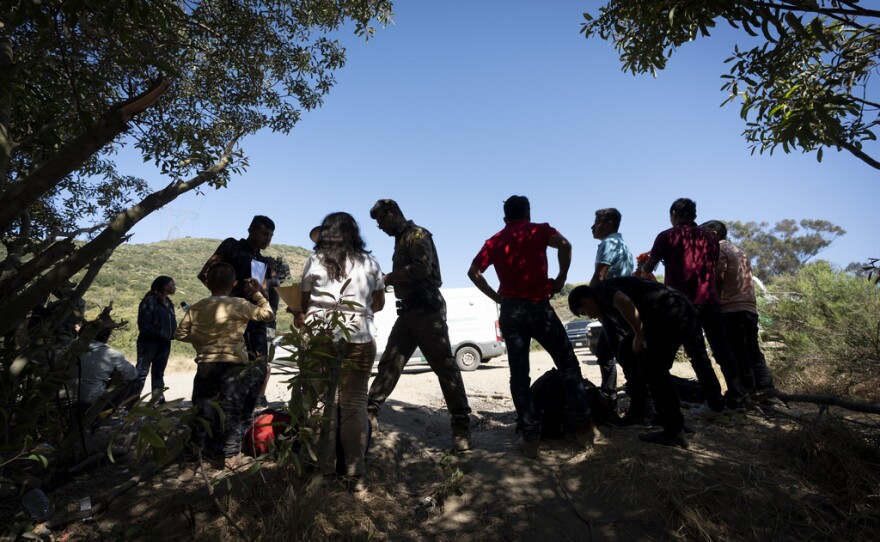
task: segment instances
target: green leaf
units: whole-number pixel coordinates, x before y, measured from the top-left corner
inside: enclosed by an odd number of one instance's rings
[[[48,467],[48,461],[46,457],[40,454],[32,454],[28,456],[25,459],[35,461],[39,463],[44,467]]]
[[[143,440],[153,447],[158,448],[165,448],[165,442],[155,430],[149,425],[144,425],[140,427],[139,435]]]
[[[785,109],[787,106],[784,104],[779,104],[771,109],[768,115],[768,116],[772,116],[776,114],[779,110]]]
[[[800,38],[808,38],[809,34],[803,26],[800,18],[793,13],[788,11],[785,16],[786,23],[793,29]]]

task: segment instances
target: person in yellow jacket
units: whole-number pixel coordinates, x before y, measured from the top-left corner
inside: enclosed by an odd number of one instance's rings
[[[210,438],[206,434],[205,426],[197,421],[192,424],[192,437],[188,451],[188,459],[194,459],[197,449],[213,460],[223,460],[226,469],[235,470],[248,462],[241,454],[242,426],[242,411],[249,384],[259,371],[254,362],[249,360],[243,333],[249,321],[270,321],[275,317],[268,301],[262,294],[258,281],[252,278],[244,279],[244,297],[231,297],[230,293],[237,284],[235,270],[229,263],[216,263],[207,271],[207,283],[212,295],[193,304],[183,317],[174,335],[175,339],[192,344],[196,351],[197,372],[194,380],[192,401],[212,428]],[[223,423],[209,403],[215,401],[220,404],[224,415]]]

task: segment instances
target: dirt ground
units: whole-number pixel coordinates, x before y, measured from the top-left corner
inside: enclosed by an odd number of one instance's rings
[[[213,497],[202,480],[181,484],[174,465],[150,476],[112,502],[106,512],[44,531],[44,537],[56,540],[289,540],[393,540],[412,541],[457,540],[552,541],[709,540],[836,540],[843,533],[848,540],[875,540],[878,525],[875,502],[853,503],[853,470],[830,457],[824,464],[814,464],[821,455],[807,457],[795,423],[784,416],[767,417],[754,410],[737,424],[718,425],[699,421],[686,411],[686,423],[695,430],[688,451],[640,443],[637,430],[605,427],[597,445],[590,451],[578,450],[571,438],[542,442],[539,459],[526,459],[519,450],[505,358],[501,358],[463,376],[473,411],[472,452],[451,454],[449,422],[435,377],[424,365],[408,368],[381,414],[379,434],[374,434],[369,456],[368,492],[352,494],[331,482],[314,500],[306,503],[285,491],[284,473],[269,464],[247,480],[217,485]],[[87,473],[51,495],[56,512],[77,509],[87,496],[92,500],[136,475],[139,467],[122,460],[117,464],[106,464]],[[167,374],[168,399],[188,396],[192,373]],[[546,353],[532,353],[532,380],[553,366]],[[285,398],[284,376],[275,374],[269,389],[270,402]],[[579,350],[584,375],[598,383],[600,374],[591,357]],[[297,523],[297,517],[313,506],[318,517],[309,530]],[[674,372],[687,376],[689,367],[678,363]],[[220,515],[218,505],[230,514],[232,523]]]

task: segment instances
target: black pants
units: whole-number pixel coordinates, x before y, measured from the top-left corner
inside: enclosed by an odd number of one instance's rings
[[[242,420],[244,400],[249,390],[249,386],[257,366],[236,363],[216,362],[199,364],[193,383],[192,401],[197,410],[197,415],[203,419],[207,425],[196,419],[191,425],[192,433],[191,443],[193,451],[197,448],[204,450],[207,455],[214,457],[230,457],[240,452],[243,432]],[[222,422],[216,408],[218,405],[224,414]],[[210,426],[210,437],[206,432]]]
[[[616,392],[617,384],[617,362],[615,358],[619,345],[620,340],[613,328],[609,327],[608,322],[602,319],[602,324],[595,353],[602,378],[600,389],[607,394],[611,395]]]
[[[626,359],[628,363],[624,367],[633,363],[638,366],[637,383],[641,385],[646,384],[656,410],[655,422],[663,427],[666,432],[678,432],[683,428],[684,422],[680,407],[680,401],[670,375],[670,370],[674,362],[677,352],[687,338],[693,336],[693,329],[699,329],[697,312],[692,305],[682,300],[680,306],[674,307],[666,324],[661,327],[646,329],[646,347],[639,355],[632,352],[633,333],[626,334],[621,343],[620,354],[622,360]],[[628,375],[627,389],[631,388]]]
[[[684,342],[684,348],[690,359],[697,378],[700,383],[710,407],[717,411],[722,410],[726,404],[721,392],[720,384],[715,374],[704,342],[708,340],[712,353],[719,365],[727,385],[727,401],[731,406],[745,394],[739,383],[737,365],[726,336],[720,305],[714,304],[695,305],[699,315],[699,325],[694,327],[690,335]]]
[[[773,387],[772,377],[759,344],[758,335],[758,315],[748,311],[735,311],[723,314],[723,321],[729,342],[738,367],[740,384],[745,392],[759,391]]]
[[[253,416],[263,385],[269,374],[269,368],[267,359],[268,351],[267,324],[264,322],[250,321],[245,329],[244,337],[249,359],[255,363],[254,371],[250,372],[248,381],[244,383],[245,389],[241,418],[245,424],[250,421]]]
[[[161,395],[164,391],[164,374],[170,354],[170,340],[159,340],[139,337],[136,342],[137,360],[136,366],[137,376],[133,392],[140,396],[143,391],[148,373],[151,377],[151,389],[152,395]]]

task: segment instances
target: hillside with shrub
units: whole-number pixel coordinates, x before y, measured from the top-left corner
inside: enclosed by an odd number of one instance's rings
[[[793,392],[828,395],[856,399],[876,404],[880,398],[880,285],[870,277],[857,276],[835,269],[825,262],[817,262],[806,266],[794,275],[781,275],[773,278],[769,284],[770,293],[763,301],[764,333],[779,347],[766,349],[771,367],[780,387]]]
[[[179,320],[182,315],[181,302],[191,304],[211,294],[196,276],[206,261],[213,253],[222,240],[190,237],[147,244],[122,244],[103,268],[85,297],[87,318],[94,318],[102,308],[112,302],[114,318],[128,322],[128,326],[115,332],[110,342],[112,346],[124,352],[130,360],[134,361],[137,335],[137,312],[140,301],[149,289],[152,282],[159,274],[173,277],[177,286],[177,293],[172,297]],[[310,251],[300,247],[272,244],[263,254],[280,259],[290,269],[290,276],[298,277]],[[282,300],[279,309],[278,329],[286,329],[293,323],[290,314],[285,311],[286,306]],[[172,355],[193,356],[193,350],[189,344],[172,341]],[[286,285],[292,281],[288,276],[281,283]]]

